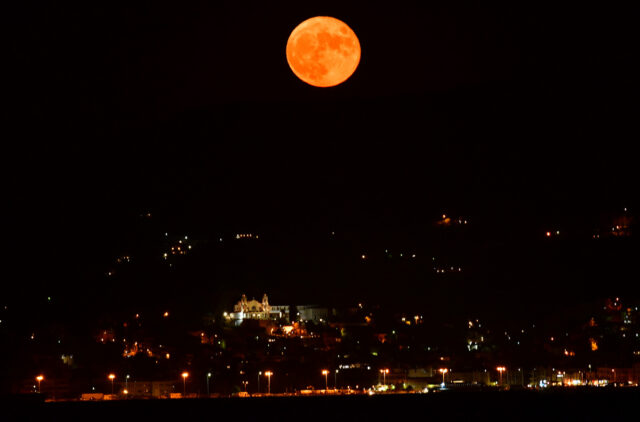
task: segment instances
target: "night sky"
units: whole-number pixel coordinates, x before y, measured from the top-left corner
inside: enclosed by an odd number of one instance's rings
[[[363,299],[399,307],[423,307],[450,318],[454,314],[528,312],[577,306],[614,295],[638,298],[637,238],[592,240],[597,230],[607,230],[624,208],[637,217],[637,157],[631,151],[637,140],[637,68],[632,65],[637,45],[631,41],[632,12],[605,3],[564,6],[554,2],[497,3],[378,1],[281,1],[275,2],[193,1],[179,3],[65,2],[29,5],[10,18],[8,98],[2,171],[5,202],[5,245],[9,245],[2,294],[20,301],[52,295],[68,305],[93,308],[198,304],[198,312],[229,307],[242,291],[257,297],[267,291],[276,303],[351,303]],[[358,34],[363,56],[355,74],[341,86],[319,89],[299,81],[286,65],[285,48],[288,35],[302,20],[321,14],[344,20]],[[194,238],[194,255],[170,270],[158,259],[166,246],[165,234]],[[122,254],[130,254],[137,265],[109,280],[104,274]],[[432,271],[434,256],[439,263],[464,267],[459,275],[438,278]],[[442,214],[469,219],[466,228],[436,226]],[[258,233],[262,239],[251,244],[232,244],[234,233]],[[387,257],[391,254],[417,254],[412,262]],[[544,239],[547,230],[562,231],[560,238]]]

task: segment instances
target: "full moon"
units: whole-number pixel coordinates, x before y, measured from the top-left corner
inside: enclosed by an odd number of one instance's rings
[[[361,53],[360,44],[353,30],[343,22],[333,17],[319,16],[305,20],[294,29],[289,37],[286,48],[286,55],[289,66],[295,75],[303,81],[313,86],[320,87],[331,87],[342,83],[352,75],[359,64]]]

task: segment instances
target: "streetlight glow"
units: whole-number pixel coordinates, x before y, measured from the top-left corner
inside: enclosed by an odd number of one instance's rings
[[[112,387],[112,391],[111,393],[113,396],[114,392],[114,382],[115,376],[112,372],[112,374],[109,374],[108,377],[111,381]]]
[[[328,391],[328,377],[329,371],[325,369],[326,370],[322,370],[322,373],[325,377],[325,393],[327,389]]]
[[[183,378],[183,398],[186,394],[186,379],[189,375],[189,373],[185,371],[181,375]]]
[[[36,379],[38,382],[38,393],[41,393],[41,382],[44,378],[44,376],[42,375],[38,375],[36,378]]]
[[[445,384],[445,374],[448,373],[448,369],[446,368],[441,368],[440,367],[439,372],[442,373],[442,385],[444,388]]]
[[[270,379],[273,374],[273,372],[271,371],[266,371],[265,374],[268,378],[268,393],[270,396]]]
[[[389,369],[387,368],[383,369],[380,369],[380,373],[384,374],[383,375],[383,385],[387,386],[386,385],[386,374],[390,373],[389,372]]]
[[[502,366],[500,366],[496,368],[498,371],[500,375],[500,380],[499,382],[501,386],[502,384],[502,374],[505,370],[506,372],[506,367]]]

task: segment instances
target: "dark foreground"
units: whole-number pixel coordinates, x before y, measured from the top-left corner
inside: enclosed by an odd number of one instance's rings
[[[585,421],[635,420],[640,414],[640,389],[604,389],[576,391],[447,392],[424,394],[396,395],[317,397],[278,397],[168,400],[139,400],[104,402],[67,402],[45,403],[15,400],[2,403],[0,420],[15,421],[30,420],[47,421],[127,421],[131,420],[158,421],[264,421],[303,422],[315,420],[329,421],[421,421],[436,420],[459,421]]]

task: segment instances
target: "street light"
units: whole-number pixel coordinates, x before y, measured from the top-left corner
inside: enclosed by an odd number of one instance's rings
[[[38,393],[41,393],[41,382],[44,378],[44,376],[42,375],[38,375],[36,378],[36,379],[38,382]]]
[[[125,390],[129,391],[128,390],[128,381],[130,377],[130,376],[128,373],[125,378]]]
[[[211,379],[212,373],[210,372],[208,373],[207,374],[207,396],[211,395],[210,394],[210,390],[209,386],[210,382],[210,377]]]
[[[322,370],[322,374],[325,376],[325,394],[328,389],[328,375],[329,371],[325,369],[326,370]]]
[[[111,381],[112,387],[112,393],[111,393],[113,396],[114,392],[114,383],[115,375],[113,374],[109,374],[108,377]]]
[[[386,374],[390,373],[388,368],[384,368],[386,369],[381,369],[380,371],[383,375],[383,385],[387,386],[386,385]]]
[[[337,390],[337,374],[339,371],[337,368],[334,373],[334,390]]]
[[[260,371],[258,372],[257,383],[257,387],[258,393],[262,392],[260,390],[260,378],[262,375],[262,371]]]
[[[189,373],[188,372],[184,372],[180,375],[183,377],[183,398],[186,394],[186,379],[189,375]]]
[[[446,368],[441,368],[440,367],[439,372],[442,373],[442,387],[446,386],[445,385],[445,375],[448,371],[448,369]]]
[[[246,381],[242,381],[243,385],[244,385],[244,389],[245,393],[247,393],[247,389],[248,381],[244,380]]]
[[[499,372],[500,376],[499,377],[499,384],[502,385],[502,373],[507,369],[503,366],[500,366],[496,368]]]
[[[266,371],[265,374],[268,378],[268,393],[270,396],[270,379],[273,374],[273,372],[271,371]]]

